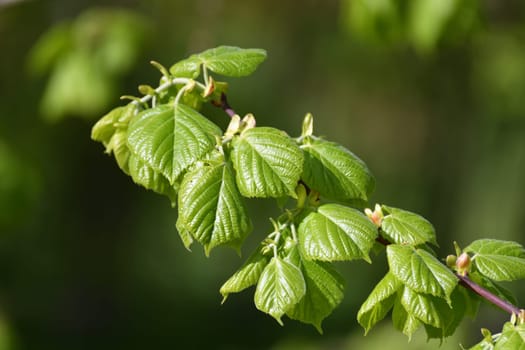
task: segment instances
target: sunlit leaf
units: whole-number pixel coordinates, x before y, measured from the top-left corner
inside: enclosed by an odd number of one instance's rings
[[[161,105],[144,111],[138,114],[129,125],[128,138],[128,143],[132,152],[153,169],[161,173],[173,184],[181,174],[192,164],[214,149],[216,142],[216,136],[222,135],[220,129],[206,118],[188,106],[178,104],[174,107],[170,105]]]
[[[303,155],[298,146],[282,131],[268,127],[258,127],[247,130],[233,140],[233,150],[231,155],[236,172],[237,183],[242,194],[247,197],[272,197],[277,198],[287,195],[296,198],[295,189],[302,173]]]
[[[369,253],[374,244],[377,233],[377,229],[369,219],[357,210],[337,204],[326,204],[319,207],[317,211],[309,214],[301,223],[298,230],[299,234],[298,238],[302,255],[309,259],[328,261],[342,260],[363,259],[370,262]]]
[[[459,281],[450,270],[432,255],[423,249],[416,249],[415,247],[392,244],[387,247],[387,256],[390,269],[393,274],[404,284],[416,292],[428,294],[439,297],[444,298],[449,301],[450,295]]]
[[[246,76],[252,74],[257,68],[266,58],[266,51],[262,49],[243,49],[238,47],[228,46],[220,46],[215,48],[207,50],[197,55],[200,60],[207,68],[216,73],[227,76],[238,77]]]
[[[316,190],[328,198],[341,201],[358,199],[359,200],[367,201],[369,196],[373,191],[375,185],[375,181],[365,163],[348,150],[339,144],[312,137],[309,137],[304,140],[304,144],[300,147],[304,150],[305,162],[304,171],[302,177],[303,180],[309,188]]]
[[[474,253],[472,260],[475,267],[480,273],[495,281],[510,281],[525,278],[525,250],[521,245],[515,242],[491,239],[482,239],[473,242],[469,246],[465,248],[466,252]]]
[[[263,270],[270,261],[270,256],[262,254],[260,246],[246,261],[240,269],[238,270],[221,286],[220,291],[223,297],[223,303],[230,293],[237,293],[256,284],[261,276]]]
[[[401,244],[420,245],[418,244],[431,243],[437,246],[435,230],[431,223],[422,217],[414,213],[399,209],[385,206],[383,204],[382,209],[386,214],[381,223],[381,228],[387,238],[391,239],[393,243]]]
[[[303,298],[291,310],[287,312],[287,316],[305,323],[309,323],[315,326],[320,333],[322,333],[321,324],[324,318],[331,314],[334,309],[339,305],[343,298],[344,281],[331,265],[327,263],[304,260],[302,260],[302,270],[306,285],[306,292]]]
[[[396,299],[398,290],[402,287],[402,283],[397,280],[392,273],[388,272],[383,278],[375,287],[362,305],[357,315],[358,322],[365,330],[365,334],[369,332],[377,323],[383,319],[392,308]]]
[[[258,282],[254,298],[256,307],[260,310],[271,315],[282,325],[281,317],[300,301],[305,294],[306,290],[306,285],[301,270],[292,264],[278,257],[273,257],[263,271]]]
[[[443,299],[432,296],[427,294],[419,293],[406,286],[405,285],[400,300],[407,313],[416,318],[425,324],[438,328],[444,327],[445,323],[445,318],[441,309],[450,308]]]
[[[251,229],[251,224],[242,198],[236,186],[231,166],[222,159],[199,165],[185,175],[181,184],[178,197],[179,213],[176,227],[180,231],[187,231],[194,238],[204,246],[207,256],[212,248],[221,245],[229,245],[237,249]]]
[[[501,334],[495,345],[494,350],[506,350],[510,349],[517,350],[525,350],[525,324],[515,325],[510,322],[506,322],[504,326]]]

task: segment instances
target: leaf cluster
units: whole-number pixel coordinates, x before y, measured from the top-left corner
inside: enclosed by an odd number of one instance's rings
[[[131,102],[111,111],[96,123],[91,138],[104,144],[107,153],[113,154],[119,167],[139,185],[168,197],[178,212],[176,226],[182,242],[188,249],[196,242],[203,246],[206,256],[217,246],[228,246],[240,252],[244,240],[253,228],[245,202],[247,198],[274,198],[282,205],[282,215],[271,219],[271,229],[247,260],[219,289],[225,300],[230,295],[255,286],[254,301],[256,307],[282,323],[283,316],[313,325],[321,332],[322,321],[340,304],[344,295],[344,281],[332,264],[337,261],[363,260],[371,263],[371,252],[385,245],[389,270],[362,305],[356,317],[367,332],[391,311],[394,327],[410,337],[422,325],[430,338],[443,338],[453,333],[465,315],[475,316],[481,298],[462,286],[460,277],[468,276],[495,296],[512,302],[512,296],[496,283],[525,277],[524,249],[518,243],[490,240],[475,241],[463,250],[458,248],[448,267],[437,258],[432,247],[438,245],[434,227],[420,215],[385,205],[376,205],[375,210],[365,209],[376,182],[365,163],[344,146],[316,136],[313,131],[313,117],[309,114],[304,118],[301,134],[295,138],[276,128],[256,126],[254,115],[232,115],[227,130],[222,130],[199,111],[203,103],[211,102],[226,109],[226,83],[214,80],[211,73],[238,78],[253,73],[266,57],[265,50],[221,46],[189,57],[172,65],[168,70],[154,61],[162,76],[158,87],[140,86],[143,97],[130,97]]]

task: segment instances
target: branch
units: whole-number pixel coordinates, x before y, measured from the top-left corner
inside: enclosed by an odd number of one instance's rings
[[[475,293],[490,303],[498,307],[511,315],[514,314],[518,316],[522,314],[522,310],[516,306],[502,299],[491,292],[487,290],[470,279],[466,276],[455,273],[455,275],[459,280],[459,284]],[[392,243],[382,236],[380,234],[376,239],[376,241],[386,247]]]
[[[213,105],[222,109],[231,117],[232,117],[237,114],[231,107],[228,103],[226,94],[222,93],[221,92],[221,97],[220,101],[211,101]]]
[[[456,273],[456,277],[460,280],[459,283],[464,287],[472,291],[477,294],[484,299],[503,310],[511,314],[520,315],[521,311],[518,307],[498,297],[474,282],[466,276],[461,275]]]

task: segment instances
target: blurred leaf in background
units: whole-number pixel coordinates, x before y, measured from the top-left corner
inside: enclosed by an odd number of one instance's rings
[[[392,0],[343,0],[341,12],[342,20],[346,28],[358,38],[381,45],[408,44],[421,54],[427,54],[433,52],[441,41],[446,40],[448,35],[453,36],[456,41],[458,37],[463,37],[474,28],[477,22],[477,0],[420,0],[414,1]]]
[[[28,65],[31,73],[38,75],[49,73],[49,79],[42,98],[40,108],[42,114],[48,121],[56,121],[68,115],[95,118],[107,108],[119,92],[117,88],[119,79],[133,67],[145,42],[148,30],[147,21],[135,12],[121,9],[91,8],[80,14],[75,20],[58,23],[43,34],[30,52]]]

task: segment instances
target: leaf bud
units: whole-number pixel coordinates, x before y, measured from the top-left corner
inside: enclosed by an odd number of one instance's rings
[[[456,266],[457,256],[451,254],[446,257],[446,264],[448,267],[452,267]]]
[[[457,258],[456,263],[456,268],[458,273],[463,276],[466,276],[470,270],[471,264],[471,260],[470,256],[466,253],[464,252]]]
[[[382,222],[384,215],[381,206],[378,204],[376,204],[373,211],[367,207],[364,211],[367,216],[377,227],[381,227]]]

